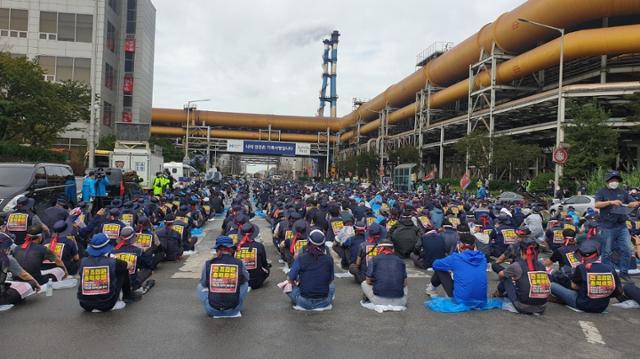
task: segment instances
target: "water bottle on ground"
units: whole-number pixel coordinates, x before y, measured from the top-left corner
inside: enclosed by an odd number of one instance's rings
[[[45,295],[48,297],[52,296],[53,292],[53,283],[51,277],[46,284]]]

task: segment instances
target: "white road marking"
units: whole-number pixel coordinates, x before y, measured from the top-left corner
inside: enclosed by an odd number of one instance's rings
[[[578,321],[586,338],[587,342],[594,344],[598,344],[605,345],[605,343],[599,331],[592,322],[588,321]]]

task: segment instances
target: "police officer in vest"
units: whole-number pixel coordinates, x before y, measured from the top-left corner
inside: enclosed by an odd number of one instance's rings
[[[334,273],[334,265],[333,258],[325,252],[325,235],[319,230],[312,230],[309,236],[309,243],[304,251],[295,259],[287,276],[288,281],[292,288],[287,294],[294,305],[294,309],[303,310],[319,310],[332,308],[332,302],[335,294]]]
[[[249,273],[249,284],[252,289],[257,289],[261,287],[270,274],[270,265],[267,260],[265,247],[262,243],[255,241],[255,225],[249,222],[244,224],[239,235],[241,237],[238,242],[235,253],[236,258],[241,259]]]
[[[128,265],[128,269],[130,277],[130,282],[132,290],[137,290],[142,288],[142,293],[146,293],[149,289],[155,285],[155,280],[149,278],[152,274],[153,257],[135,245],[136,234],[133,228],[129,226],[126,226],[121,230],[119,240],[111,253],[112,257],[125,261]]]
[[[163,194],[165,181],[164,180],[161,172],[157,172],[155,178],[154,177],[152,188],[153,186],[153,195],[156,196],[160,196]]]
[[[213,317],[240,317],[243,303],[248,291],[249,274],[242,261],[234,257],[234,253],[235,247],[231,238],[225,236],[221,236],[216,239],[215,247],[216,251],[215,257],[205,262],[200,281],[197,288],[197,295],[204,307],[207,314]]]
[[[578,250],[578,254],[582,263],[576,267],[571,282],[571,289],[565,287],[557,283],[551,283],[551,290],[552,294],[567,305],[586,312],[595,313],[602,313],[608,307],[611,297],[617,297],[622,291],[620,281],[618,275],[612,266],[608,264],[601,263],[599,250],[600,245],[595,238],[581,243]]]
[[[80,277],[80,283],[78,287],[77,296],[80,306],[87,311],[106,311],[122,309],[129,303],[139,300],[141,296],[132,291],[127,262],[109,256],[113,248],[108,237],[102,233],[98,233],[91,238],[87,250],[88,256],[81,260],[79,271]],[[124,302],[119,300],[121,291]]]
[[[390,240],[384,239],[378,245],[378,253],[372,260],[367,272],[366,281],[363,281],[361,285],[364,295],[363,301],[369,301],[375,305],[402,306],[406,306],[408,297],[406,265],[402,259],[394,253],[394,245]]]
[[[542,314],[546,307],[547,299],[550,293],[550,288],[551,282],[543,264],[538,259],[538,244],[532,239],[525,239],[519,244],[520,252],[520,258],[497,274],[500,280],[497,290],[497,296],[505,296],[510,300],[514,307],[519,313],[532,314]]]

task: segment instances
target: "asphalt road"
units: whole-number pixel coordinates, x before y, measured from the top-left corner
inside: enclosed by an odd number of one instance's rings
[[[53,297],[36,296],[7,312],[0,313],[0,359],[27,358],[235,358],[482,358],[546,358],[558,356],[572,358],[633,358],[639,356],[640,346],[636,337],[640,322],[640,310],[613,308],[606,314],[577,313],[561,305],[550,304],[545,315],[537,317],[521,315],[499,310],[456,314],[442,314],[429,311],[423,305],[427,274],[412,270],[409,282],[410,294],[408,310],[404,312],[380,314],[360,307],[361,290],[351,278],[336,278],[337,290],[333,311],[317,313],[293,311],[288,300],[274,284],[285,279],[267,235],[263,234],[274,269],[266,287],[249,293],[241,319],[211,319],[206,316],[194,293],[200,268],[218,231],[220,220],[208,224],[209,231],[199,247],[199,253],[183,263],[164,264],[154,275],[157,285],[139,302],[128,306],[123,310],[106,313],[86,313],[78,306],[74,289],[56,290]],[[495,289],[496,277],[490,273],[490,290]],[[256,219],[265,233],[266,221]]]

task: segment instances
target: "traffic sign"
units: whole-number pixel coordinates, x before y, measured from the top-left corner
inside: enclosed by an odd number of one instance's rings
[[[558,147],[553,150],[552,158],[553,162],[561,166],[562,166],[567,162],[569,154],[568,153],[567,149],[564,147]]]

